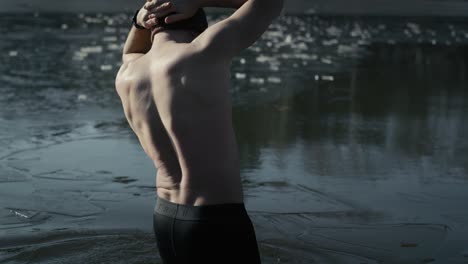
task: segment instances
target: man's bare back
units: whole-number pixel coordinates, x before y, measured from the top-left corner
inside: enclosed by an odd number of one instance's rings
[[[152,159],[158,171],[156,179],[157,192],[159,197],[178,204],[197,205],[236,203],[243,203],[243,196],[236,141],[232,124],[230,94],[230,65],[233,57],[256,41],[268,27],[271,22],[281,11],[282,0],[149,0],[140,18],[148,29],[157,24],[157,18],[172,14],[165,18],[166,23],[186,18],[194,14],[195,10],[203,6],[235,7],[239,9],[230,17],[211,26],[199,35],[187,30],[166,30],[156,34],[152,44],[147,42],[151,35],[134,27],[129,34],[124,51],[124,62],[116,80],[117,91],[121,98],[126,117],[148,156]]]
[[[126,116],[146,153],[153,161],[158,170],[156,185],[159,196],[176,203],[194,205],[224,203],[238,203],[243,201],[237,149],[231,116],[231,104],[229,94],[230,83],[229,62],[222,63],[213,61],[209,55],[193,43],[184,43],[185,35],[175,41],[172,33],[162,32],[155,37],[153,50],[128,64],[119,71],[116,84],[117,90],[122,99]]]

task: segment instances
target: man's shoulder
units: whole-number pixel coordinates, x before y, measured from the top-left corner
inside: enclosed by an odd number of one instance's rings
[[[123,64],[125,64],[130,63],[139,59],[145,55],[144,53],[131,53],[129,54],[124,54],[123,57]]]
[[[219,67],[215,65],[215,54],[213,54],[194,43],[185,43],[181,44],[174,44],[160,52],[145,55],[145,56],[152,71],[170,71],[190,68],[195,71],[194,67],[200,69],[202,68],[207,69],[211,67]]]
[[[145,56],[140,56],[137,58],[132,59],[134,60],[124,60],[121,65],[116,77],[115,81],[116,87],[120,87],[127,86],[134,80],[136,76],[135,75],[141,74],[146,67],[143,64],[143,57]]]

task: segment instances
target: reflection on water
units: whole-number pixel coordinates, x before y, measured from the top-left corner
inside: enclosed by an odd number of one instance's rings
[[[421,19],[344,18],[339,17],[292,16],[279,19],[256,45],[241,54],[232,65],[234,120],[240,151],[247,206],[256,226],[264,263],[468,263],[468,215],[464,203],[468,198],[468,130],[467,62],[468,24],[464,20],[432,21]],[[128,30],[128,14],[102,15],[36,15],[21,17],[0,15],[0,93],[0,262],[4,263],[81,263],[83,258],[89,263],[134,263],[159,262],[151,232],[151,215],[154,204],[154,170],[127,126],[112,82],[120,62],[119,53]]]
[[[425,178],[429,180],[442,180],[450,177],[464,179],[468,168],[467,158],[468,143],[464,137],[468,132],[468,126],[463,122],[466,118],[468,106],[466,88],[468,71],[464,69],[467,55],[465,46],[444,48],[420,45],[398,45],[376,44],[368,48],[371,55],[360,61],[359,65],[337,74],[335,82],[317,82],[304,78],[303,91],[291,96],[285,96],[278,100],[262,104],[236,107],[235,119],[239,141],[244,158],[251,157],[257,160],[245,160],[244,168],[252,165],[256,168],[262,167],[258,160],[262,157],[261,153],[255,152],[263,148],[274,149],[280,160],[283,153],[300,145],[305,152],[299,156],[309,173],[330,176],[345,176],[350,173],[353,177],[369,176],[373,178],[381,176],[397,164],[389,164],[394,159],[401,160],[397,163],[418,159],[433,160],[426,165],[440,165],[445,173]],[[332,147],[337,151],[330,151]]]

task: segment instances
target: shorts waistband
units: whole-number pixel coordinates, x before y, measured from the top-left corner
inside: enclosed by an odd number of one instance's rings
[[[177,204],[158,197],[156,203],[154,212],[158,214],[163,215],[177,219],[182,220],[198,220],[215,219],[228,217],[229,218],[234,218],[232,217],[241,218],[247,216],[247,212],[243,203],[220,204],[212,205],[208,205],[196,206]]]

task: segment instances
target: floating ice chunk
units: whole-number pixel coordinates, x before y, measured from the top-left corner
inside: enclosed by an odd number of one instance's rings
[[[240,61],[241,64],[246,64],[246,60],[243,58],[241,58]]]
[[[105,42],[116,42],[118,40],[116,36],[106,36],[108,37],[103,37],[102,41],[103,40]]]
[[[266,88],[262,87],[261,89],[260,87],[260,92],[266,93],[268,90]]]
[[[250,77],[250,82],[254,84],[263,84],[265,83],[265,79],[263,78],[258,78],[252,77],[251,79]]]
[[[284,53],[286,54],[281,54],[281,58],[286,59],[293,59],[310,60],[317,60],[318,58],[319,57],[315,54],[302,53],[292,54],[288,54]]]
[[[262,54],[263,55],[258,56],[256,59],[257,62],[261,63],[272,62],[270,61],[274,60],[274,58],[267,56],[266,56]]]
[[[10,51],[9,54],[10,57],[14,57],[18,56],[18,51]]]
[[[13,213],[14,211],[15,216],[21,217],[22,218],[29,219],[30,217],[20,212],[12,210]]]
[[[319,81],[320,80],[320,76],[319,75],[315,75],[314,77],[315,81]]]
[[[100,67],[101,71],[108,71],[112,70],[113,66],[112,68],[112,65],[101,65]]]
[[[284,41],[286,44],[291,44],[293,41],[293,39],[291,35],[287,35]]]
[[[68,25],[66,24],[62,24],[61,27],[62,30],[67,30],[68,29]]]
[[[370,38],[371,38],[371,35],[369,31],[365,30],[363,30],[360,26],[356,24],[352,31],[350,32],[350,36],[353,37]]]
[[[79,61],[81,61],[85,59],[88,55],[89,54],[84,52],[78,51],[76,52],[75,53],[73,59]]]
[[[337,39],[332,39],[330,40],[326,40],[322,41],[322,43],[324,46],[328,46],[337,45],[339,43]]]
[[[359,26],[360,25],[355,25],[354,29],[350,32],[350,36],[353,37],[358,37],[363,35],[363,31],[362,30]]]
[[[255,52],[257,52],[257,53],[262,51],[260,47],[255,46],[253,47],[252,47],[249,49]]]
[[[89,17],[85,17],[84,19],[86,23],[91,24],[98,24],[102,22],[102,20],[97,18]]]
[[[35,211],[20,209],[13,208],[9,208],[10,213],[16,216],[17,217],[24,219],[29,219],[27,220],[34,218],[39,215],[39,213]]]
[[[236,73],[235,75],[236,79],[242,80],[240,79],[246,79],[246,74],[244,73]]]
[[[326,81],[333,81],[335,80],[334,76],[328,75],[322,75],[321,78],[321,80]]]
[[[88,99],[87,95],[83,94],[79,94],[78,97],[78,101],[82,102],[80,101],[86,101]]]
[[[316,60],[318,59],[318,55],[314,54],[313,54],[300,53],[295,55],[295,58],[303,60]]]
[[[277,65],[270,65],[270,69],[273,71],[279,71],[279,66]]]
[[[269,76],[267,80],[269,83],[278,84],[282,82],[281,78],[272,76]]]
[[[417,35],[419,35],[421,32],[420,26],[418,24],[412,23],[407,23],[407,27],[411,29],[409,30],[413,31],[411,32]]]
[[[332,26],[328,28],[327,27],[326,31],[329,36],[333,36],[337,37],[341,35],[342,31],[342,30],[335,26]]]
[[[308,48],[307,44],[303,42],[299,43],[295,48],[296,48],[300,50],[307,50]]]
[[[318,55],[314,54],[311,54],[309,57],[310,60],[317,60],[318,59]]]
[[[382,24],[379,24],[378,29],[381,30],[385,30],[386,29],[386,25]]]
[[[82,13],[79,13],[78,16],[78,18],[82,19],[86,16]]]
[[[105,27],[104,31],[107,33],[116,33],[117,29],[113,27]]]
[[[92,46],[88,47],[82,47],[80,50],[80,52],[85,53],[101,53],[103,50],[102,46]]]
[[[331,59],[329,58],[322,58],[321,61],[322,63],[327,64],[332,64],[333,63]]]
[[[271,38],[282,38],[283,36],[283,32],[279,31],[268,31],[265,35],[266,37]]]
[[[339,45],[337,49],[337,52],[340,54],[353,53],[357,52],[358,48],[358,46],[356,45]]]
[[[357,44],[363,46],[368,45],[371,43],[367,40],[361,39],[359,40],[358,40]]]
[[[112,50],[120,50],[121,48],[121,46],[117,44],[113,43],[108,45],[107,44],[107,49]]]

